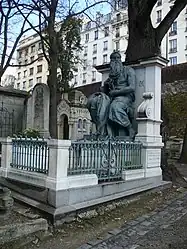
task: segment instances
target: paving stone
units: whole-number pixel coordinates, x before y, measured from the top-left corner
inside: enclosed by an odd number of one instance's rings
[[[87,244],[83,244],[83,245],[76,249],[88,249],[92,248],[92,246]]]
[[[127,248],[128,249],[136,249],[140,246],[138,245],[133,245]]]
[[[95,240],[90,241],[86,244],[94,246],[98,244],[103,242],[103,240],[97,239]]]
[[[149,232],[147,231],[137,231],[137,234],[141,236],[143,236]]]
[[[151,225],[152,223],[148,221],[145,221],[140,224],[147,227]]]
[[[123,231],[120,229],[114,229],[108,232],[110,234],[116,235],[120,233],[121,232]]]

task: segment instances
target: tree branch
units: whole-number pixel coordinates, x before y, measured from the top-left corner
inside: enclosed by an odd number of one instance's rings
[[[173,6],[166,16],[165,17],[160,24],[156,29],[158,40],[159,41],[161,42],[163,38],[173,23],[180,13],[185,7],[187,3],[187,0],[176,0]]]

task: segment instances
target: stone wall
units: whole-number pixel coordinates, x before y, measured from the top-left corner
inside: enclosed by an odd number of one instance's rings
[[[9,113],[11,113],[14,109],[14,116],[15,132],[17,132],[25,128],[25,99],[27,98],[28,94],[27,92],[13,89],[2,87],[0,87],[0,106],[2,109],[2,104],[3,102],[3,107],[6,108]]]

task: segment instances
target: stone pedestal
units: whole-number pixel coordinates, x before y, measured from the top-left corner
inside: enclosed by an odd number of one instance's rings
[[[139,105],[137,109],[137,118],[136,118],[138,129],[136,137],[136,141],[140,141],[143,143],[142,160],[145,170],[145,177],[161,176],[162,174],[160,166],[161,160],[161,148],[163,147],[162,138],[160,134],[161,116],[161,71],[162,67],[166,65],[166,60],[157,56],[156,58],[152,58],[145,61],[141,61],[139,65],[135,65],[136,74],[138,86],[137,93],[140,98],[141,91],[144,90],[144,93],[142,93],[143,101]],[[142,87],[140,87],[140,83],[142,83]]]

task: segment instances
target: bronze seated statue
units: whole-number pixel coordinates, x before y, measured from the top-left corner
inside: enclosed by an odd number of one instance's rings
[[[101,88],[101,92],[93,93],[88,99],[87,106],[91,116],[92,122],[96,125],[96,129],[97,135],[115,137],[128,137],[134,140],[135,132],[132,126],[132,121],[134,117],[133,107],[133,103],[135,100],[135,73],[132,68],[127,66],[123,66],[121,59],[121,56],[119,52],[113,52],[110,57],[110,69],[109,78],[104,82],[104,86]]]

